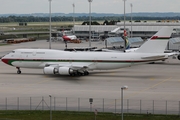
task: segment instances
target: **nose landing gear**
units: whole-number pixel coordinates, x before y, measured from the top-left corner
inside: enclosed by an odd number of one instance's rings
[[[21,74],[21,71],[19,67],[15,67],[17,68],[17,74]]]

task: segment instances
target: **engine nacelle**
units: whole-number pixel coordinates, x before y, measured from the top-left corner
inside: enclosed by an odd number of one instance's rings
[[[71,68],[67,67],[61,67],[57,68],[50,66],[46,67],[44,67],[44,71],[43,69],[45,75],[46,74],[50,74],[48,75],[55,74],[66,75],[70,75],[74,73],[74,72]]]
[[[44,71],[43,69],[44,74],[54,74],[58,73],[58,72],[57,68],[56,68],[49,66],[48,67],[44,67]]]
[[[59,67],[58,72],[60,75],[69,75],[74,73],[74,72],[71,68],[67,67]]]

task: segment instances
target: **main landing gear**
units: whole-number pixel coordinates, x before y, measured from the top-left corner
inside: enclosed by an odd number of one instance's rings
[[[21,71],[19,67],[15,67],[17,68],[17,74],[21,74]]]
[[[178,60],[180,60],[180,54],[177,56]]]
[[[84,75],[89,75],[89,72],[88,71],[84,71]]]
[[[78,72],[79,71],[75,72],[69,75],[72,76],[84,76],[89,75],[89,72],[88,71]]]

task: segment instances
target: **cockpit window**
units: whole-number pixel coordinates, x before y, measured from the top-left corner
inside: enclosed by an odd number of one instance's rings
[[[12,51],[7,54],[15,53],[15,51]]]

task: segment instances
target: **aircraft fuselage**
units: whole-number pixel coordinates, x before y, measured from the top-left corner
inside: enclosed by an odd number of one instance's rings
[[[133,53],[123,53],[103,52],[73,52],[57,50],[39,49],[17,49],[2,58],[2,61],[6,63],[7,64],[17,67],[26,68],[43,68],[48,65],[46,64],[52,65],[56,64],[65,66],[67,65],[68,67],[72,65],[82,65],[86,66],[87,63],[89,66],[88,70],[102,70],[117,69],[123,67],[129,66],[140,63],[149,62],[165,59],[167,58],[166,56],[154,58],[144,59],[143,60],[142,56],[150,56],[150,55],[143,53],[137,53],[139,54]],[[160,56],[165,54],[155,54],[153,55]]]

